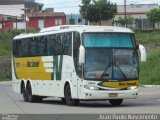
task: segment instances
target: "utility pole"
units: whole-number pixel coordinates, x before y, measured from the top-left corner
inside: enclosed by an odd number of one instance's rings
[[[126,29],[127,27],[127,21],[126,8],[126,0],[124,0],[124,13],[125,25]]]
[[[100,21],[99,25],[101,26],[102,22],[101,18],[102,20],[101,12],[100,14]]]
[[[20,9],[24,11],[24,22],[25,32],[26,34],[26,6],[24,4],[24,9]]]
[[[2,18],[2,31],[3,29],[3,23],[4,25],[3,19],[3,15]]]
[[[17,28],[17,19],[18,19],[16,15],[16,30]]]
[[[46,25],[45,24],[46,19],[45,15],[45,11],[43,14],[44,19],[43,17],[44,21],[43,19],[44,23],[43,21],[44,25],[44,29]]]

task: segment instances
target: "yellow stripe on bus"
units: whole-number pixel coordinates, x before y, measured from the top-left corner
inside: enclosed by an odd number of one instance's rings
[[[15,65],[15,71],[18,79],[24,79],[39,80],[51,80],[52,76],[53,73],[46,72],[46,69],[48,69],[44,67],[44,63],[42,62],[42,58],[40,57],[27,57],[25,58],[16,58],[14,59]],[[54,68],[49,68],[52,69]]]
[[[130,80],[130,81],[116,82],[104,82],[103,81],[102,86],[107,87],[115,88],[122,89],[129,88],[127,87],[134,86],[138,86],[138,80]]]

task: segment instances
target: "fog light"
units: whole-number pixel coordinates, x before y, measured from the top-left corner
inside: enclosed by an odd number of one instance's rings
[[[99,88],[95,86],[84,85],[84,89],[85,88],[89,90],[98,90]]]
[[[127,88],[129,90],[133,90],[138,88],[138,86],[131,86]]]

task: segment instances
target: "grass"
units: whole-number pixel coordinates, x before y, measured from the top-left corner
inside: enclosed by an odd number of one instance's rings
[[[160,31],[156,31],[144,32],[137,31],[136,33],[135,31],[135,36],[138,43],[142,44],[147,43],[155,43],[159,42],[160,44]]]
[[[12,46],[12,42],[9,40],[5,40],[7,41],[0,41],[0,56],[11,56]]]
[[[140,70],[140,82],[143,86],[144,84],[147,85],[160,85],[160,49],[158,49],[150,53],[149,54],[147,60],[147,62],[143,63],[141,63]]]
[[[9,81],[11,80],[11,77],[7,78],[0,75],[0,82]]]

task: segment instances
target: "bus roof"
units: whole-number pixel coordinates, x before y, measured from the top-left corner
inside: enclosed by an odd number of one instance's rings
[[[103,32],[114,33],[112,32],[117,33],[133,33],[133,31],[127,28],[120,27],[110,26],[95,26],[79,25],[61,25],[63,26],[58,26],[46,28],[42,29],[39,33],[31,34],[22,34],[15,37],[14,38],[15,40],[18,39],[26,38],[31,37],[36,37],[46,35],[57,33],[67,32],[76,31],[81,33],[88,32]]]

